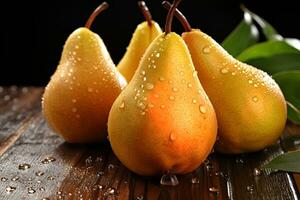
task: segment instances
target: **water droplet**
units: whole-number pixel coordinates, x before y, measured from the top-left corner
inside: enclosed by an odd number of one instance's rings
[[[227,74],[229,72],[227,68],[222,68],[220,72],[223,74]]]
[[[144,196],[142,195],[137,196],[135,199],[138,200],[144,200]]]
[[[91,165],[93,161],[91,156],[89,156],[85,161],[86,166],[87,165]]]
[[[125,107],[125,101],[122,101],[119,107],[119,109],[123,110]]]
[[[242,158],[238,157],[236,159],[236,163],[240,163],[243,164],[244,162],[244,160]]]
[[[174,101],[175,99],[175,97],[171,95],[170,97],[169,95],[169,100]]]
[[[75,112],[73,113],[77,112],[77,108],[72,108],[72,112]]]
[[[51,200],[48,198],[42,198],[42,200]]]
[[[94,185],[93,188],[94,191],[98,190],[102,190],[103,188],[103,186],[101,185]]]
[[[108,166],[108,170],[110,170],[114,169],[114,165],[113,164],[109,164]]]
[[[93,89],[92,88],[88,88],[88,92],[93,92]]]
[[[160,107],[162,109],[166,108],[164,107],[166,106],[162,104]]]
[[[6,191],[7,193],[11,193],[16,190],[16,187],[11,186],[7,186],[9,187],[6,187]]]
[[[210,47],[209,46],[205,46],[202,48],[202,52],[205,54],[209,54],[210,52]]]
[[[177,92],[178,90],[178,88],[174,87],[172,89],[173,92]]]
[[[114,188],[109,187],[104,194],[104,196],[115,195],[119,194],[118,193],[116,189]]]
[[[235,72],[230,73],[234,76],[235,74],[236,76],[236,72]]]
[[[49,156],[47,157],[40,162],[43,164],[48,164],[52,162],[56,161],[56,158],[52,157],[53,156]]]
[[[176,175],[172,174],[166,174],[162,175],[162,176],[160,180],[160,183],[161,185],[174,186],[178,185],[179,183],[177,178]]]
[[[215,187],[209,187],[209,192],[215,193],[218,194],[219,193],[219,189]]]
[[[146,107],[146,105],[142,102],[138,101],[137,103],[137,107],[141,109],[145,109]]]
[[[77,118],[80,118],[80,115],[78,114],[77,113],[75,117]]]
[[[27,189],[28,193],[29,194],[33,194],[37,191],[31,187],[30,187]]]
[[[54,180],[54,177],[53,176],[49,176],[48,175],[47,180]]]
[[[153,108],[154,106],[154,104],[153,103],[149,103],[148,106],[149,108]]]
[[[261,169],[257,168],[254,168],[253,173],[254,176],[260,176],[262,173]]]
[[[147,113],[144,111],[143,111],[139,114],[144,115]]]
[[[194,98],[192,101],[193,104],[196,104],[197,102],[196,98],[195,100]]]
[[[8,179],[5,177],[1,177],[1,181],[4,182],[6,182]]]
[[[253,98],[252,96],[252,100],[255,102],[258,102],[258,98],[259,97],[255,96]]]
[[[18,167],[19,170],[26,170],[30,168],[32,166],[30,164],[24,163],[22,165],[21,163]]]
[[[160,76],[159,81],[164,81],[165,80],[162,76],[161,78]]]
[[[168,83],[172,84],[174,82],[171,80],[169,80]]]
[[[16,176],[12,178],[11,181],[16,181],[20,179],[18,178],[20,177]]]
[[[103,176],[105,174],[104,171],[99,171],[98,173],[97,171],[97,176]]]
[[[253,193],[254,189],[254,185],[248,185],[246,188],[249,193]]]
[[[199,109],[202,114],[205,114],[206,112],[206,107],[202,105],[201,106],[200,104]]]
[[[176,138],[175,135],[175,133],[171,132],[169,136],[169,140],[172,142],[174,142]]]
[[[194,71],[193,74],[194,77],[196,77],[198,73],[197,71]]]
[[[192,88],[192,84],[190,83],[187,84],[188,88]]]
[[[250,79],[249,81],[248,79],[248,83],[251,84],[253,83],[253,80]]]
[[[160,53],[157,53],[156,56],[158,59],[160,57]]]
[[[147,91],[148,90],[152,90],[154,87],[155,86],[151,83],[147,83],[146,86]]]
[[[41,180],[37,180],[37,183],[41,183],[42,181]]]
[[[75,49],[79,49],[79,46],[77,45],[75,45]]]
[[[257,88],[258,86],[259,85],[255,83],[254,86],[255,87]]]
[[[76,99],[72,99],[72,103],[76,103],[78,101]]]
[[[200,182],[200,177],[196,176],[192,178],[191,181],[193,184],[199,184]]]
[[[43,173],[45,172],[39,171],[35,173],[37,177],[38,176],[43,176],[45,174]]]

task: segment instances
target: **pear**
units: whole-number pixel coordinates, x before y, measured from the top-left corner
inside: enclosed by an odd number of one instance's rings
[[[180,19],[184,26],[186,31],[182,36],[189,49],[196,69],[199,73],[199,79],[210,99],[213,105],[217,115],[218,125],[218,139],[216,143],[216,150],[223,153],[233,154],[258,151],[274,143],[279,137],[284,129],[287,117],[287,110],[284,97],[279,87],[273,79],[266,73],[254,67],[237,60],[230,55],[214,40],[209,36],[198,29],[191,29],[188,22],[181,13],[177,12],[176,16]],[[169,7],[166,2],[164,2],[165,7]]]
[[[187,47],[182,38],[171,30],[172,17],[174,12],[174,8],[178,5],[179,1],[175,0],[173,7],[168,14],[166,25],[166,32],[157,37],[150,45],[143,57],[136,72],[126,88],[121,93],[114,103],[109,114],[108,125],[109,139],[114,153],[125,166],[134,172],[141,175],[155,175],[168,172],[178,174],[184,174],[192,171],[200,165],[206,158],[211,151],[216,140],[217,128],[216,116],[213,108],[198,79]]]
[[[100,12],[108,7],[108,4],[104,2],[92,14],[86,24],[86,27],[76,29],[68,38],[64,46],[60,62],[56,70],[46,88],[43,97],[42,105],[44,115],[49,125],[61,136],[68,142],[74,143],[97,142],[107,138],[107,120],[109,111],[113,102],[121,92],[122,88],[126,86],[126,81],[116,69],[102,40],[98,35],[89,30],[90,25],[94,19]]]
[[[145,52],[147,48],[154,39],[162,33],[160,26],[154,21],[153,21],[150,13],[145,3],[146,2],[140,1],[138,4],[143,14],[146,19],[146,21],[138,25],[133,35],[129,45],[125,54],[117,66],[118,69],[128,82],[130,81],[138,66],[141,58]]]

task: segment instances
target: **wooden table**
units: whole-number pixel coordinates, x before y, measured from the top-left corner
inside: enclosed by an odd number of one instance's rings
[[[288,124],[280,141],[276,144],[260,152],[245,155],[227,156],[215,153],[211,154],[208,160],[192,173],[184,176],[178,176],[179,186],[166,186],[159,183],[160,177],[141,177],[131,172],[122,165],[113,154],[108,142],[90,145],[75,145],[67,144],[48,127],[42,115],[40,103],[43,90],[42,88],[11,86],[13,87],[0,87],[0,199],[11,199],[15,200],[24,199],[120,199],[147,200],[160,199],[182,199],[186,200],[195,199],[213,199],[256,200],[260,199],[269,200],[282,200],[299,199],[300,183],[299,174],[294,174],[282,172],[273,172],[266,170],[259,171],[259,167],[277,155],[281,154],[285,151],[296,149],[300,147],[300,128],[294,125]]]

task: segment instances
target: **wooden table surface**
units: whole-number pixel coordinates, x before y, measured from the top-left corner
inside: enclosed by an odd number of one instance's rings
[[[113,154],[107,141],[99,144],[79,145],[73,145],[66,143],[48,127],[41,112],[41,96],[44,88],[24,87],[0,87],[0,199],[11,199],[15,200],[24,199],[107,199],[158,200],[179,199],[189,200],[196,199],[208,199],[225,200],[229,199],[240,200],[257,200],[261,199],[268,200],[292,200],[299,199],[300,183],[299,174],[280,172],[272,172],[268,170],[259,170],[260,166],[283,152],[300,148],[300,128],[291,124],[287,124],[284,135],[278,143],[260,152],[243,155],[229,156],[213,153],[209,156],[208,160],[192,173],[182,176],[177,176],[180,184],[176,186],[160,185],[160,177],[141,177],[131,172],[122,165]]]

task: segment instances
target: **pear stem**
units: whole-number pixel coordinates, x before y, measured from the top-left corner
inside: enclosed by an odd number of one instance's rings
[[[139,7],[144,16],[144,17],[148,23],[149,26],[152,26],[152,16],[149,10],[144,1],[139,1],[138,4]]]
[[[182,0],[174,0],[174,1],[167,15],[165,27],[165,33],[167,34],[171,32],[172,27],[172,23],[175,11],[181,1]]]
[[[93,12],[90,16],[85,25],[86,28],[90,29],[91,25],[93,22],[96,16],[98,16],[102,11],[106,10],[109,6],[110,5],[106,2],[104,2],[98,6]]]
[[[176,8],[175,13],[176,18],[180,21],[184,28],[186,32],[191,32],[192,30],[190,23],[188,21],[184,15]],[[172,5],[172,4],[167,1],[163,1],[162,4],[164,7],[165,8],[168,10],[170,10],[170,9]]]

